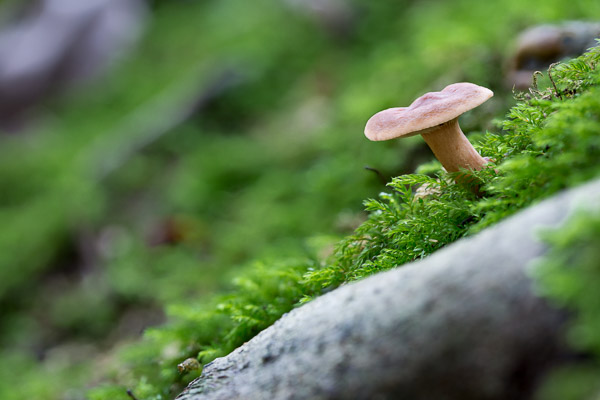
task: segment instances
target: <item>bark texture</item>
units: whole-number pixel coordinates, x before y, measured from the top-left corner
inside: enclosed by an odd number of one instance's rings
[[[577,207],[598,208],[600,193],[600,180],[563,193],[532,207],[473,237],[459,241],[425,259],[335,290],[285,315],[276,323],[226,357],[218,359],[206,366],[201,377],[191,383],[177,400],[226,399],[438,399],[483,400],[528,399],[537,382],[547,368],[564,358],[563,329],[566,317],[537,296],[528,273],[533,260],[545,252],[545,247],[536,237],[540,228],[559,226]]]

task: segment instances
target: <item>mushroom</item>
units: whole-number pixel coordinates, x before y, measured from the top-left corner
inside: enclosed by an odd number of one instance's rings
[[[418,134],[422,136],[436,157],[448,172],[457,172],[462,169],[475,170],[480,170],[487,164],[487,160],[480,156],[465,136],[458,124],[458,117],[465,112],[478,106],[493,96],[493,92],[486,88],[470,83],[463,82],[449,85],[440,92],[427,93],[417,99],[408,107],[391,108],[377,113],[370,118],[365,127],[365,136],[372,141],[380,141],[413,136]]]

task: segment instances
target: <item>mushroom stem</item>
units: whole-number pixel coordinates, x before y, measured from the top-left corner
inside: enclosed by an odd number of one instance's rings
[[[420,133],[436,157],[448,172],[457,172],[462,169],[477,170],[481,170],[488,162],[477,152],[459,127],[458,117],[451,120],[425,132]]]

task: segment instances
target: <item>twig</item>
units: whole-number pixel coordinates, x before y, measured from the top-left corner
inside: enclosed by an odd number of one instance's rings
[[[554,66],[560,63],[557,62],[555,63],[550,64],[548,71],[549,78],[554,88],[555,92],[557,96],[560,100],[563,100],[562,96],[555,83],[553,77],[552,79],[551,71]]]
[[[537,92],[539,92],[537,78],[538,80],[538,75],[543,76],[543,73],[540,71],[535,71],[532,76],[532,88]]]
[[[138,400],[133,393],[131,389],[127,389],[127,395],[133,400]]]
[[[382,173],[377,169],[369,166],[365,166],[364,169],[370,171],[374,172],[379,178],[382,183],[382,184],[386,185],[388,181]]]

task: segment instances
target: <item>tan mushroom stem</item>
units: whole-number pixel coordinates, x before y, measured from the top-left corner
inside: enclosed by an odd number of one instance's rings
[[[477,152],[461,130],[458,123],[458,117],[447,122],[420,133],[436,157],[448,172],[457,172],[462,169],[477,170],[481,170],[488,162]]]

